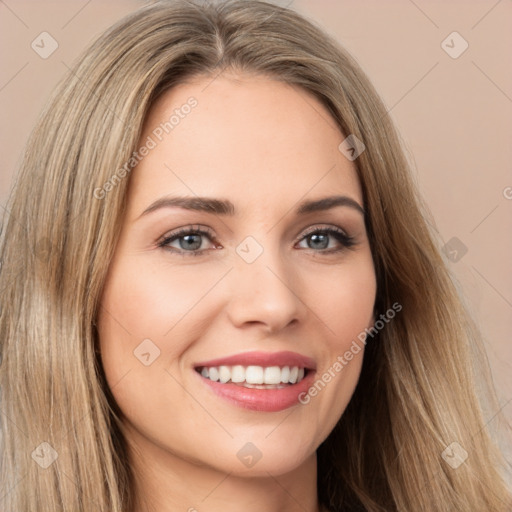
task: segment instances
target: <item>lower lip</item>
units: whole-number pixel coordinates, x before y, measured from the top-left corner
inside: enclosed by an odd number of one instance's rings
[[[278,389],[260,389],[248,388],[231,383],[222,383],[213,381],[202,376],[196,372],[200,379],[212,389],[214,393],[239,407],[256,411],[275,412],[287,409],[299,403],[299,395],[307,392],[313,380],[315,372],[310,370],[306,376],[298,383]]]

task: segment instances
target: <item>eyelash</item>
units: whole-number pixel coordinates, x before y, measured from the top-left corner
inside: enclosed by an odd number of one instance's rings
[[[184,257],[193,256],[199,256],[210,249],[187,251],[169,247],[170,243],[183,237],[189,235],[199,235],[207,237],[213,242],[215,242],[215,237],[211,231],[200,227],[187,227],[181,229],[166,236],[158,242],[158,247],[169,251]],[[309,236],[316,234],[321,234],[333,236],[343,247],[336,249],[327,249],[315,251],[314,249],[307,249],[322,254],[331,254],[338,253],[355,245],[355,239],[348,235],[341,229],[333,227],[321,228],[315,227],[306,231],[296,243],[300,242]]]

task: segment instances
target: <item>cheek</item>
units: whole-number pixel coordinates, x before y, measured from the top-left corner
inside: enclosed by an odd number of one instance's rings
[[[317,374],[313,384],[300,400],[305,407],[315,412],[310,415],[323,420],[316,426],[322,437],[327,436],[339,419],[348,404],[359,379],[364,352],[365,330],[373,325],[373,314],[376,292],[376,279],[371,258],[359,259],[357,264],[340,268],[333,279],[333,272],[329,275],[315,275],[315,282],[317,283],[314,309],[323,325],[324,339],[322,361],[317,370]],[[311,289],[312,283],[308,283],[308,288]]]
[[[179,363],[180,358],[200,332],[204,325],[212,321],[216,314],[215,305],[204,300],[205,293],[215,284],[224,273],[224,269],[192,271],[174,267],[171,272],[165,262],[148,263],[136,255],[132,258],[126,257],[112,265],[101,301],[98,323],[101,357],[107,381],[116,399],[126,407],[136,406],[137,399],[147,403],[147,396],[155,396],[155,389],[163,390],[169,387],[170,376],[165,370]],[[202,303],[209,304],[207,309]]]
[[[376,295],[376,279],[373,264],[371,258],[367,257],[356,262],[352,265],[343,266],[336,272],[325,271],[323,275],[312,276],[306,287],[311,290],[318,290],[312,298],[315,312],[324,324],[330,350],[335,349],[342,350],[348,342],[373,324],[373,312]]]
[[[209,289],[215,284],[222,272],[191,272],[174,267],[171,272],[163,263],[143,264],[135,258],[126,258],[122,263],[113,267],[102,298],[99,324],[102,329],[102,345],[115,345],[120,352],[131,352],[145,339],[152,339],[166,354],[170,351],[176,354],[180,349],[179,339],[172,335],[172,331],[183,322],[187,324],[187,317]]]
[[[165,371],[171,361],[177,358],[188,341],[173,335],[173,329],[187,313],[197,294],[193,287],[187,286],[184,277],[175,272],[171,279],[152,265],[143,264],[135,258],[126,257],[112,265],[103,293],[98,321],[98,329],[102,362],[108,384],[116,401],[126,418],[135,419],[142,417],[154,421],[162,410],[169,410],[169,404],[161,400],[162,396],[173,396],[172,380]],[[145,408],[148,404],[152,404],[150,409]]]

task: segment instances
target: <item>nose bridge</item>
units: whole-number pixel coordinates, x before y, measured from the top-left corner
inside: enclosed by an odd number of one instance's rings
[[[267,235],[259,237],[262,242],[251,236],[246,237],[236,248],[236,255],[231,279],[233,280],[232,295],[229,308],[229,313],[233,322],[239,326],[247,322],[261,322],[273,330],[282,328],[298,318],[301,313],[301,303],[297,293],[298,280],[293,278],[293,269],[286,266],[278,243],[271,244],[272,237]]]

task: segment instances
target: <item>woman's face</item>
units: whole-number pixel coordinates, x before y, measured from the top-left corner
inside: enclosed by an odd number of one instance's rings
[[[122,414],[126,437],[146,457],[165,465],[191,463],[241,475],[276,475],[293,470],[309,460],[339,420],[356,386],[362,364],[361,333],[372,324],[376,287],[374,268],[364,222],[362,193],[354,165],[337,148],[345,138],[326,109],[314,97],[300,89],[262,77],[223,75],[216,78],[198,78],[167,91],[151,109],[140,143],[140,162],[132,172],[124,223],[102,297],[98,324],[102,360],[107,380]]]

